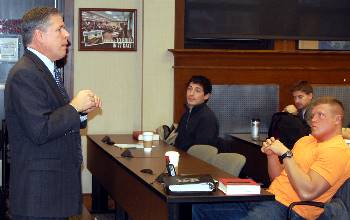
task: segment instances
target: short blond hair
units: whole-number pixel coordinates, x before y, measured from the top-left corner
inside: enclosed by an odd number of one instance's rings
[[[320,105],[321,104],[327,104],[333,107],[334,110],[338,112],[336,113],[342,115],[342,121],[344,117],[344,111],[345,113],[344,107],[341,101],[335,98],[336,97],[328,96],[324,96],[319,98],[318,98],[311,103],[310,109],[312,109],[316,106]]]

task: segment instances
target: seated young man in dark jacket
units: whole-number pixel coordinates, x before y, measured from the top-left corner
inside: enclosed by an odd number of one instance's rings
[[[178,126],[177,131],[178,135],[175,141],[175,146],[181,149],[186,151],[193,145],[200,144],[215,145],[216,143],[219,131],[219,127],[217,119],[213,112],[206,104],[212,91],[212,86],[210,80],[203,76],[192,76],[187,85],[187,89],[186,98],[187,102],[186,107],[186,112],[182,116]]]

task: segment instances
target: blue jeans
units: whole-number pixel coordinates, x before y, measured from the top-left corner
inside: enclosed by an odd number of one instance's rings
[[[192,205],[192,220],[200,220],[198,219],[207,220],[235,220],[239,219],[250,220],[259,220],[257,219],[266,220],[287,220],[287,215],[288,207],[287,207],[276,201],[263,201],[259,202],[247,202],[225,203],[197,204]],[[292,220],[302,220],[303,218],[293,211],[292,212]]]

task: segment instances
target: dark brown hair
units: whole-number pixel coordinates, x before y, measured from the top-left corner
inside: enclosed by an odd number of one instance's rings
[[[309,81],[302,80],[304,81],[299,81],[292,86],[291,91],[292,93],[297,91],[301,91],[307,94],[313,93],[313,87],[307,82]]]
[[[190,83],[198,84],[202,86],[203,88],[204,93],[205,95],[212,92],[212,85],[209,79],[203,76],[199,75],[194,75],[196,76],[192,76],[190,80],[188,81],[187,86],[188,87]]]

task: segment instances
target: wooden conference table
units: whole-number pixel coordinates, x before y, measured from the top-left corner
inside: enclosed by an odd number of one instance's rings
[[[179,174],[210,174],[216,179],[223,177],[229,177],[230,175],[213,166],[167,144],[161,141],[152,144],[155,146],[150,153],[146,153],[143,149],[129,149],[134,157],[132,158],[125,158],[121,157],[121,153],[125,150],[117,147],[105,144],[100,140],[106,135],[87,135],[87,167],[93,175],[93,207],[99,207],[100,202],[104,203],[98,195],[101,191],[101,185],[111,197],[122,209],[124,209],[133,220],[144,219],[160,220],[169,219],[190,219],[191,204],[198,203],[232,202],[243,201],[251,201],[274,200],[273,195],[263,190],[260,195],[240,196],[226,196],[219,190],[211,194],[203,195],[167,195],[162,185],[155,180],[159,174],[165,172],[165,162],[164,155],[166,151],[175,150],[180,153],[180,160],[178,169]],[[109,135],[112,141],[119,144],[132,143],[138,143],[129,135]],[[143,173],[140,170],[145,168],[152,169],[154,175]]]
[[[268,135],[266,133],[262,133],[259,135],[259,139],[255,140],[252,139],[250,133],[231,133],[233,134],[228,134],[231,136],[255,145],[260,149],[262,145],[263,141],[265,141],[267,139]]]
[[[266,155],[261,152],[261,148],[263,141],[265,141],[267,137],[267,134],[260,134],[259,140],[252,140],[250,133],[233,133],[229,134],[228,138],[231,138],[232,152],[238,153],[244,155],[246,158],[246,163],[242,170],[240,175],[245,177],[246,176],[251,177],[258,182],[263,183],[263,186],[268,187],[270,184],[270,179],[268,175],[267,162]]]

